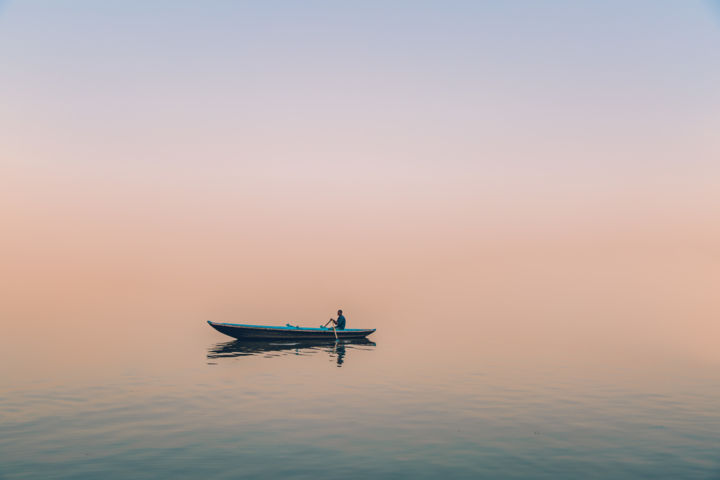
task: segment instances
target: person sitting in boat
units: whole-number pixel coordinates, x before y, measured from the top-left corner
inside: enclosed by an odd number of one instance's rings
[[[338,313],[338,317],[336,321],[332,318],[323,326],[326,326],[332,322],[337,329],[340,330],[344,330],[346,325],[346,320],[343,314],[342,310],[338,310],[337,315]]]

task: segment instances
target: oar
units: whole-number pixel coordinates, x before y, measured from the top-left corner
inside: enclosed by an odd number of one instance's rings
[[[334,323],[333,322],[332,328],[337,342],[338,338]],[[332,319],[330,319],[326,324],[321,326],[321,328],[328,326],[326,325],[333,321],[333,319]]]

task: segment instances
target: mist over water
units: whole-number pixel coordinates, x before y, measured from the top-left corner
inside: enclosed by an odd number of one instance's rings
[[[720,424],[718,358],[714,348],[717,266],[711,249],[694,248],[707,238],[640,235],[631,231],[579,236],[505,235],[502,240],[460,237],[452,242],[429,229],[426,236],[383,235],[386,243],[335,233],[331,243],[318,236],[318,247],[297,238],[266,238],[271,247],[248,255],[241,238],[199,237],[192,228],[186,236],[146,240],[133,246],[108,236],[102,243],[118,257],[68,244],[36,266],[46,274],[24,285],[20,268],[2,310],[7,321],[3,337],[1,474],[6,478],[117,478],[196,477],[335,478],[339,469],[352,479],[376,476],[425,478],[495,476],[506,478],[710,478],[717,473]],[[339,307],[344,308],[350,326],[378,328],[368,344],[239,343],[210,329],[205,320],[245,323],[320,325]]]
[[[417,201],[370,197],[365,204],[355,189],[320,200],[275,191],[272,195],[239,197],[207,175],[200,193],[157,184],[153,196],[112,181],[104,191],[75,191],[50,180],[50,188],[32,193],[13,191],[6,232],[2,311],[0,425],[0,478],[301,478],[373,477],[412,478],[710,478],[719,474],[720,429],[718,336],[720,244],[713,203],[668,215],[661,195],[622,206],[627,196],[604,195],[604,203],[582,195],[566,195],[561,203],[531,194],[496,204],[478,197],[428,200],[401,182],[396,186]],[[239,344],[211,329],[205,320],[253,324],[319,326],[342,307],[351,327],[377,328],[369,344]]]

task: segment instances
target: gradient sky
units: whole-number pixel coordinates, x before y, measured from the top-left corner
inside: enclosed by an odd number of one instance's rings
[[[549,317],[560,294],[546,282],[574,286],[590,270],[568,319],[596,300],[597,285],[611,289],[617,311],[634,297],[647,316],[689,311],[695,320],[675,317],[668,339],[690,321],[694,338],[704,341],[720,310],[717,299],[720,225],[720,15],[716,1],[635,1],[461,2],[333,2],[327,1],[185,2],[9,1],[0,8],[0,216],[3,226],[5,317],[44,318],[54,309],[69,318],[86,308],[100,310],[145,298],[198,296],[197,314],[264,316],[266,321],[294,312],[306,319],[349,303],[369,316],[399,308],[399,298],[419,304],[430,290],[440,302],[426,311],[445,311],[450,304],[478,305],[478,288],[496,292],[487,311],[509,312],[519,291],[545,305]]]
[[[602,182],[620,174],[655,181],[698,179],[716,170],[720,67],[719,30],[712,3],[688,1],[586,2],[345,2],[87,2],[9,2],[3,9],[0,47],[2,56],[2,129],[8,137],[3,147],[13,172],[57,167],[99,181],[141,176],[169,176],[180,184],[197,175],[214,180],[231,172],[253,184],[268,177],[284,182],[318,184],[363,180],[373,187],[400,189],[419,183],[508,176],[530,182],[571,179]]]

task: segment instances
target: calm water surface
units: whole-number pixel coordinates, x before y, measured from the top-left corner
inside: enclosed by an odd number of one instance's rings
[[[514,341],[512,334],[493,338],[463,335],[462,328],[436,328],[419,335],[411,328],[379,319],[359,325],[380,328],[370,342],[305,344],[236,342],[210,329],[201,318],[186,317],[175,321],[120,324],[113,339],[69,329],[21,341],[19,335],[4,341],[2,398],[0,404],[0,479],[239,478],[571,478],[720,478],[720,375],[714,365],[679,355],[660,355],[599,343],[585,350],[578,336],[573,347]]]

